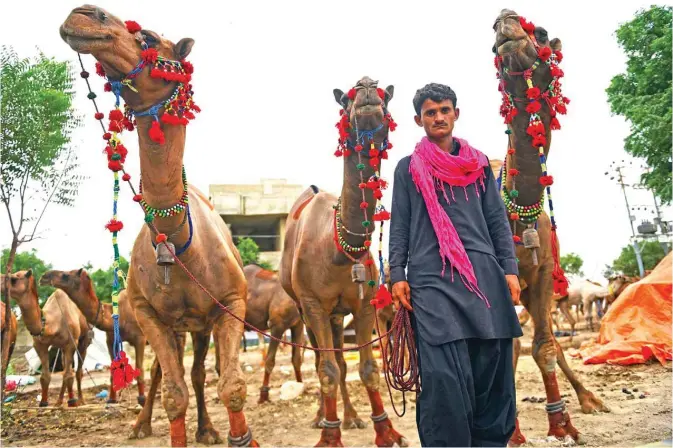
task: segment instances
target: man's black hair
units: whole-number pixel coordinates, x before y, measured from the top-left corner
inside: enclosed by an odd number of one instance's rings
[[[414,108],[417,116],[421,116],[421,109],[424,102],[428,99],[430,99],[435,102],[440,102],[446,100],[451,100],[454,108],[457,108],[457,98],[455,93],[449,86],[436,83],[431,83],[417,90],[413,100]]]

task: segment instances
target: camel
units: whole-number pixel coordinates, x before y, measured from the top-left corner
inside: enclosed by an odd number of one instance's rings
[[[192,186],[188,186],[183,163],[187,123],[200,109],[193,103],[191,79],[193,67],[186,59],[195,41],[186,37],[175,43],[131,21],[124,22],[102,8],[85,5],[72,10],[60,29],[61,38],[77,53],[94,55],[101,73],[108,78],[110,91],[124,99],[127,109],[121,124],[112,120],[120,119],[118,109],[110,113],[110,127],[119,132],[122,128],[138,130],[141,190],[135,198],[145,210],[147,226],[142,228],[132,249],[127,285],[128,298],[139,325],[157,356],[163,374],[161,399],[169,420],[172,446],[187,446],[185,418],[189,397],[177,333],[190,332],[194,339],[194,362],[191,375],[200,409],[196,441],[205,444],[221,443],[220,436],[213,426],[205,408],[204,390],[206,358],[211,332],[218,341],[220,377],[218,387],[219,398],[227,409],[230,425],[229,444],[233,446],[257,445],[246,422],[243,410],[246,396],[246,385],[238,359],[244,324],[237,320],[245,317],[247,289],[242,262],[227,226],[202,193]],[[119,169],[124,159],[115,137],[106,135],[108,141],[109,169]],[[208,292],[204,292],[190,276],[170,265],[181,263]],[[145,416],[141,412],[136,423],[140,424]]]
[[[304,325],[295,302],[289,297],[280,284],[277,274],[256,265],[247,265],[243,269],[248,286],[248,293],[246,315],[246,321],[257,328],[263,331],[269,330],[271,335],[277,338],[282,338],[287,329],[291,329],[291,341],[296,344],[303,344]],[[263,403],[269,401],[269,385],[270,377],[275,365],[275,358],[279,343],[272,339],[265,357],[265,373],[258,403]],[[300,348],[292,346],[292,362],[297,382],[302,382],[301,366],[302,362],[302,352]]]
[[[612,276],[608,280],[608,287],[609,293],[604,302],[603,303],[603,314],[605,314],[610,306],[624,291],[629,285],[640,281],[640,277],[633,277],[620,274]]]
[[[65,389],[68,389],[68,407],[74,407],[84,404],[81,385],[83,374],[83,365],[88,348],[93,338],[85,317],[69,299],[66,293],[59,289],[55,290],[40,310],[38,298],[37,283],[31,269],[10,274],[10,297],[16,301],[21,311],[26,327],[32,336],[34,347],[40,359],[42,369],[40,380],[42,391],[39,407],[48,407],[48,393],[51,376],[49,365],[49,347],[58,347],[63,355],[63,380],[56,406],[62,406]],[[81,357],[78,361],[77,371],[73,374],[74,358],[78,351]],[[74,399],[73,382],[76,377],[78,397]]]
[[[5,388],[5,382],[6,374],[15,346],[17,335],[17,320],[10,306],[8,312],[4,302],[0,302],[0,326],[0,341],[7,341],[7,344],[3,346],[0,360],[2,371],[2,382],[0,392],[0,400],[4,400]],[[10,312],[9,320],[9,324],[8,328],[5,328],[5,313]],[[0,280],[0,284],[4,290],[5,280],[5,275],[3,274]],[[7,332],[7,339],[5,339],[5,332]]]
[[[345,315],[352,313],[358,346],[371,341],[375,319],[375,307],[369,302],[374,296],[374,288],[353,282],[352,275],[360,282],[375,281],[379,273],[374,265],[367,262],[372,256],[369,250],[370,239],[362,235],[371,231],[375,210],[375,189],[367,188],[368,180],[380,185],[373,177],[375,173],[374,167],[385,155],[388,133],[394,125],[386,110],[395,90],[391,85],[385,90],[377,88],[377,82],[364,76],[347,95],[338,89],[334,90],[335,99],[341,107],[340,140],[344,145],[345,152],[337,151],[337,155],[344,155],[344,180],[340,198],[312,186],[300,195],[290,210],[279,274],[283,288],[297,303],[304,317],[310,341],[314,347],[329,349],[343,347],[343,321]],[[336,393],[340,385],[344,404],[344,426],[357,424],[359,418],[347,395],[345,382],[347,367],[342,351],[316,352],[316,370],[320,380],[322,405],[318,408],[317,420],[324,411],[321,438],[316,446],[341,446],[341,422],[337,416]],[[359,375],[367,390],[371,404],[377,446],[408,445],[407,440],[393,428],[384,408],[379,391],[379,369],[370,345],[360,349]],[[360,260],[368,265],[354,264],[353,260]]]
[[[87,320],[88,324],[106,332],[109,356],[114,360],[113,349],[113,336],[112,304],[103,304],[97,297],[92,280],[84,269],[69,271],[49,270],[41,276],[40,282],[63,290],[84,315]],[[144,392],[144,351],[147,340],[139,327],[128,300],[126,292],[124,289],[120,294],[119,299],[120,331],[121,339],[129,343],[134,347],[136,356],[136,365],[141,372],[137,379],[138,393],[137,401],[142,407],[146,400]],[[112,386],[112,371],[111,371],[109,395],[108,403],[117,403],[116,392]]]
[[[513,224],[514,241],[524,241],[524,230],[528,237],[536,226],[540,246],[534,252],[520,244],[516,246],[522,288],[521,301],[531,316],[534,328],[533,357],[541,372],[546,391],[549,428],[548,435],[563,439],[568,435],[577,441],[579,433],[573,426],[560,394],[556,376],[556,364],[559,366],[575,390],[584,413],[609,410],[596,396],[585,388],[569,367],[562,349],[553,336],[550,313],[554,291],[564,294],[563,272],[558,265],[558,241],[550,218],[544,210],[542,199],[545,187],[552,180],[541,167],[549,153],[551,138],[551,124],[557,129],[558,121],[552,114],[565,113],[565,97],[555,98],[557,104],[554,111],[539,95],[560,95],[555,79],[562,73],[557,66],[540,61],[538,51],[549,62],[561,59],[561,41],[557,39],[549,40],[546,29],[533,26],[514,11],[504,8],[494,23],[495,39],[493,48],[503,101],[501,112],[508,127],[507,157],[503,171],[502,194]],[[517,418],[515,431],[509,443],[517,446],[526,440],[519,428]],[[520,351],[520,341],[516,339],[513,359],[515,372]],[[539,110],[527,105],[529,95],[539,99],[534,106],[541,106]],[[531,207],[534,212],[531,218],[523,207]],[[531,113],[538,114],[539,120],[531,122]],[[536,246],[534,239],[529,240],[529,246]],[[514,189],[515,176],[517,195],[511,193]],[[529,76],[531,85],[524,79]],[[523,218],[529,226],[521,223]],[[544,148],[541,156],[539,147]],[[540,88],[537,93],[533,87]]]
[[[570,313],[569,307],[576,306],[578,312],[582,312],[588,322],[590,331],[593,331],[593,304],[598,301],[597,309],[599,321],[602,316],[602,301],[607,299],[611,294],[609,288],[587,279],[573,283],[568,289],[568,294],[559,301],[559,309],[570,324],[573,332],[576,324],[575,320]]]

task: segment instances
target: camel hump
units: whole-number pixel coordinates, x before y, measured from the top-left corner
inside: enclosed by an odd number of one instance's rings
[[[190,193],[196,196],[208,206],[210,210],[214,210],[214,207],[210,200],[198,189],[192,185],[191,184],[189,185]]]
[[[273,271],[264,268],[254,263],[244,266],[243,270],[246,277],[249,282],[252,276],[264,280],[272,280],[277,278],[277,273]]]
[[[290,214],[296,221],[300,216],[305,207],[312,201],[315,195],[319,193],[319,189],[314,185],[312,185],[302,193],[298,198],[290,211]]]

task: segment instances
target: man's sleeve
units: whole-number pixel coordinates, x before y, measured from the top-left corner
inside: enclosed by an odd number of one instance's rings
[[[506,275],[519,275],[518,267],[513,239],[508,217],[504,204],[500,196],[497,184],[493,175],[492,170],[488,164],[484,169],[486,189],[482,198],[482,207],[491,239],[495,249],[495,254]]]
[[[407,180],[402,161],[400,161],[395,170],[393,186],[391,216],[391,221],[389,235],[389,262],[390,268],[391,284],[401,281],[406,281],[406,275],[405,270],[408,258],[410,221],[411,213],[410,201],[407,186]]]

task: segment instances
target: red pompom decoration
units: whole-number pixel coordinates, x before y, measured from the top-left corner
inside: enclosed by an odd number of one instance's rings
[[[354,149],[355,149],[356,152],[361,152],[363,148],[362,145],[358,145],[360,144],[356,145]]]
[[[346,148],[344,151],[344,156],[346,157],[350,156],[352,152],[351,150]]]
[[[121,161],[119,160],[110,160],[108,163],[108,167],[111,171],[116,172],[120,171],[123,169],[123,165]]]
[[[154,121],[149,131],[149,135],[150,139],[156,143],[160,144],[164,144],[165,142],[165,137],[163,132],[158,121]]]
[[[341,157],[343,154],[343,152],[339,149],[337,149],[334,154],[337,157]]]
[[[124,117],[122,112],[118,109],[115,109],[111,111],[110,110],[109,117],[110,120],[119,121],[123,120]]]
[[[110,82],[106,82],[104,85],[104,91],[106,92],[110,92],[112,91],[112,87]]]
[[[515,148],[509,148],[507,152],[508,155],[512,155],[515,154],[516,151]]]
[[[351,101],[355,99],[357,91],[353,88],[348,91],[347,96]]]
[[[561,128],[560,124],[557,118],[555,116],[551,118],[550,127],[553,130],[560,130]]]
[[[508,172],[511,176],[515,176],[519,175],[520,171],[514,168],[510,168],[508,171]]]
[[[386,144],[386,150],[389,150],[393,148],[393,145],[389,140]]]
[[[138,202],[140,202],[142,200],[142,196],[141,194],[137,194],[133,196],[133,201]]]
[[[376,167],[379,165],[380,161],[381,160],[377,157],[371,157],[369,161],[370,166],[375,167]]]
[[[104,119],[104,114],[102,112],[99,112],[95,113],[95,118],[96,120],[100,120]]]
[[[133,21],[125,21],[125,24],[128,31],[129,32],[133,34],[142,30],[142,28],[137,22]]]
[[[519,235],[514,235],[513,238],[514,243],[517,244],[521,243],[522,241],[521,237],[517,236]]]
[[[548,47],[543,47],[539,49],[538,53],[538,57],[543,61],[547,61],[550,57],[552,53],[552,50]]]
[[[105,227],[111,232],[118,232],[123,229],[123,224],[122,222],[115,219],[111,219],[106,225]]]
[[[371,150],[370,148],[369,155],[371,157],[378,157],[380,152],[378,149],[374,148],[372,148]]]
[[[382,198],[383,194],[383,192],[379,189],[377,189],[373,191],[374,198],[380,200]]]
[[[385,210],[381,210],[380,212],[374,214],[373,219],[375,221],[385,221],[390,219],[390,214],[389,212]]]
[[[363,201],[362,203],[361,201],[360,207],[361,209],[365,209],[367,208],[369,204],[367,202]]]
[[[116,133],[120,133],[123,129],[122,125],[120,121],[110,121],[108,128],[109,131]]]
[[[358,185],[360,189],[362,189],[366,188],[367,184],[363,182],[362,183],[358,183],[360,184]]]
[[[383,160],[387,160],[388,158],[388,154],[387,150],[382,150],[381,153],[380,158]]]
[[[527,105],[526,110],[528,113],[532,114],[536,113],[541,109],[541,105],[540,102],[536,101],[532,101]]]
[[[532,34],[533,33],[535,29],[535,25],[533,23],[529,22],[524,18],[523,17],[519,17],[519,21],[521,26],[528,34]]]
[[[192,63],[188,62],[189,61],[185,61],[183,62],[182,63],[182,67],[186,74],[192,74],[194,69]]]
[[[124,173],[122,177],[122,180],[125,181],[129,181],[131,178],[130,174],[126,173]]]
[[[562,69],[555,65],[553,65],[550,70],[551,75],[556,78],[560,78],[564,76],[564,73]]]
[[[156,237],[156,239],[155,239],[157,244],[164,242],[167,240],[167,235],[163,233],[159,233]]]
[[[371,242],[370,240],[367,240],[364,242],[364,246],[368,248],[371,246]]]
[[[95,64],[96,74],[102,77],[106,77],[106,74],[100,62],[96,62]]]
[[[543,146],[546,144],[546,136],[541,134],[539,134],[534,137],[533,136],[532,144],[534,147],[538,147]]]
[[[148,63],[152,63],[156,62],[157,59],[159,55],[158,56],[158,51],[154,48],[150,48],[143,50],[141,53],[141,58]]]
[[[129,363],[129,361],[124,351],[120,351],[118,359],[112,362],[110,368],[112,376],[112,387],[114,391],[118,391],[130,385],[140,374],[140,369],[134,369]]]
[[[381,284],[378,289],[374,298],[369,302],[377,309],[382,309],[391,304],[392,304],[392,296],[385,285]]]
[[[519,214],[517,213],[511,213],[510,215],[510,219],[514,221],[518,221],[519,219]]]
[[[537,87],[534,87],[527,89],[527,95],[528,99],[537,99],[540,95],[540,89]]]
[[[563,55],[561,51],[560,50],[556,50],[555,52],[554,50],[554,54],[558,63],[560,63],[562,61],[563,57]]]
[[[111,139],[112,137],[112,135],[108,132],[107,132],[103,134],[103,139],[106,140],[106,141]]]
[[[567,110],[565,104],[561,103],[559,103],[556,107],[556,111],[561,114],[566,114],[567,112]]]
[[[377,88],[377,93],[380,99],[383,100],[385,99],[385,93],[386,93],[383,89],[379,88]]]
[[[369,259],[365,260],[364,265],[367,266],[372,266],[374,264],[374,260],[371,258],[367,258]]]
[[[547,175],[545,176],[541,176],[539,180],[540,184],[546,187],[546,186],[550,186],[553,185],[554,179],[553,181],[553,176]]]

